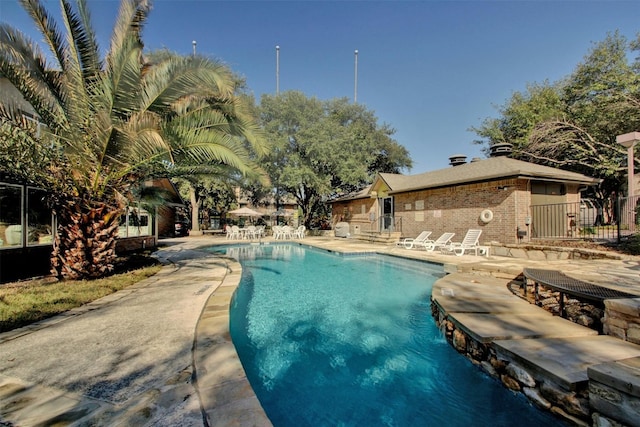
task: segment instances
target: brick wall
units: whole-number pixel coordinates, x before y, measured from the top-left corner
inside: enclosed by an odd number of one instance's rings
[[[119,238],[116,242],[116,252],[120,254],[138,251],[146,249],[156,248],[156,240],[154,236],[140,236],[142,237]]]
[[[362,231],[368,231],[371,227],[371,221],[378,218],[378,210],[377,199],[373,198],[365,198],[355,200],[333,203],[332,208],[332,226],[338,222],[345,221],[350,223],[351,227],[350,233],[354,234],[354,226],[358,226]]]
[[[394,194],[394,216],[402,219],[402,235],[406,237],[417,236],[422,230],[431,230],[435,238],[445,232],[453,232],[457,234],[453,241],[459,241],[470,227],[484,230],[480,242],[487,243],[493,241],[505,244],[518,243],[517,231],[519,227],[529,233],[528,228],[525,224],[526,218],[531,216],[530,210],[531,198],[527,180],[505,179],[488,182]],[[348,221],[352,227],[359,224],[362,230],[368,230],[370,222],[370,214],[378,218],[378,204],[376,199],[371,198],[333,203],[333,224],[339,221]],[[488,209],[493,213],[493,219],[487,223],[481,221],[481,213]]]
[[[399,194],[395,194],[395,217],[402,216],[403,236],[415,236],[423,230],[431,230],[436,237],[445,232],[456,232],[455,241],[461,239],[469,228],[483,229],[480,242],[496,241],[503,243],[517,243],[517,230],[518,226],[526,230],[525,219],[529,214],[530,197],[526,187],[526,181],[519,182],[514,179],[464,185],[439,189],[425,190]],[[493,215],[493,219],[487,223],[481,221],[481,213],[489,209]]]

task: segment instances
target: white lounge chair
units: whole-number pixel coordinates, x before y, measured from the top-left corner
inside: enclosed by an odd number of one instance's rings
[[[473,250],[476,256],[478,255],[479,243],[479,238],[482,233],[482,230],[476,229],[469,229],[461,242],[453,242],[441,248],[441,251],[446,252],[446,251],[455,253],[456,256],[461,256],[466,252],[464,251]]]
[[[411,249],[417,245],[422,245],[425,243],[431,241],[427,238],[433,233],[430,231],[423,231],[415,238],[406,238],[396,242],[396,246],[403,247],[407,249]]]
[[[433,252],[435,249],[439,249],[448,245],[451,243],[451,239],[455,236],[455,233],[445,232],[439,238],[434,241],[424,243],[424,248],[428,251]]]

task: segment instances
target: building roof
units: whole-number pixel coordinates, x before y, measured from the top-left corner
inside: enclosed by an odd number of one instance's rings
[[[514,159],[504,156],[496,156],[442,169],[415,175],[406,175],[386,173],[380,173],[372,185],[358,192],[352,193],[336,199],[332,201],[344,201],[370,197],[370,189],[379,189],[381,184],[389,189],[388,194],[394,194],[411,191],[428,189],[510,178],[520,178],[567,183],[574,183],[580,185],[597,185],[602,180],[577,173]]]
[[[339,201],[355,200],[357,199],[368,198],[370,197],[369,193],[371,188],[371,185],[368,186],[361,190],[352,192],[348,194],[338,197],[329,201],[328,203],[331,203]]]
[[[166,206],[177,207],[181,207],[185,206],[185,203],[174,184],[170,179],[166,178],[156,178],[147,181],[143,184],[147,187],[154,187],[163,190],[165,199],[163,204]]]
[[[389,193],[394,193],[442,187],[508,178],[525,178],[549,181],[590,185],[598,184],[602,180],[581,174],[518,160],[503,156],[498,156],[424,173],[415,175],[406,175],[382,173],[378,175],[387,185],[390,189]]]

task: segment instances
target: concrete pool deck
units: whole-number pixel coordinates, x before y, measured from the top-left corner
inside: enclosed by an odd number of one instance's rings
[[[271,426],[249,384],[230,338],[228,313],[232,294],[240,279],[240,266],[236,261],[199,251],[199,247],[229,242],[219,237],[206,236],[166,240],[157,255],[168,264],[158,274],[132,287],[43,322],[0,335],[0,425],[158,425]],[[302,243],[337,252],[379,252],[442,264],[450,275],[438,281],[433,292],[435,298],[468,333],[480,340],[497,342],[509,357],[524,359],[566,381],[582,381],[591,364],[640,356],[640,347],[611,337],[593,335],[591,331],[550,314],[513,295],[505,285],[526,267],[555,268],[589,281],[605,285],[614,277],[618,287],[640,294],[640,259],[537,261],[500,257],[455,256],[345,239],[309,237]]]

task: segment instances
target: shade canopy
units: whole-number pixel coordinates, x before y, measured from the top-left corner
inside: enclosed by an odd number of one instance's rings
[[[228,212],[229,214],[238,216],[243,217],[258,217],[263,215],[263,213],[254,210],[246,207],[241,207],[243,208],[236,209]]]

